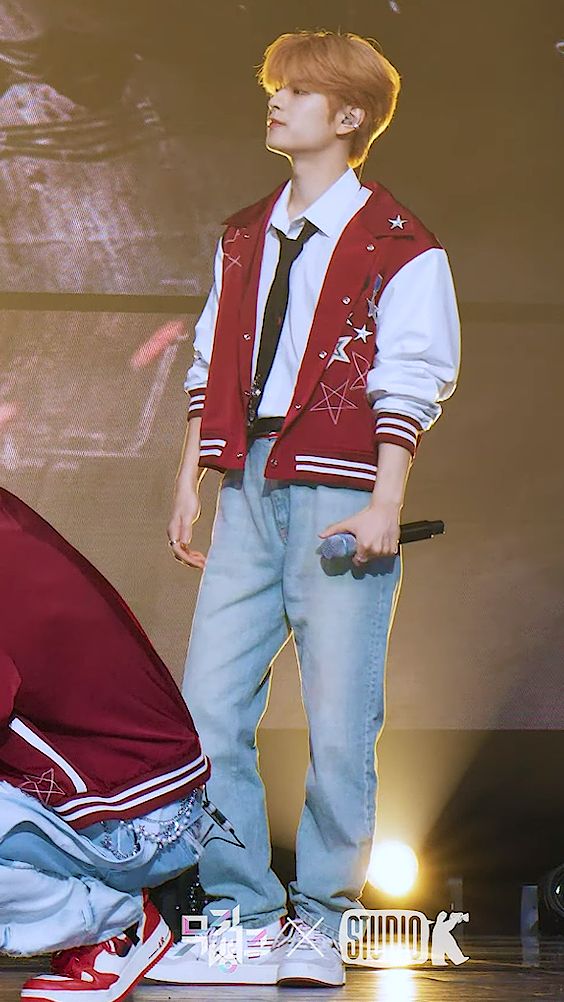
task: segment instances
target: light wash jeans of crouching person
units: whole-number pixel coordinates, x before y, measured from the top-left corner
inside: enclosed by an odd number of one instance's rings
[[[204,822],[200,789],[184,801],[176,801],[135,820],[132,829],[115,820],[76,831],[38,800],[5,782],[0,782],[0,952],[15,956],[26,956],[100,942],[120,933],[140,920],[143,906],[142,889],[158,885],[176,876],[196,863],[201,852],[200,830]],[[145,837],[140,827],[152,832],[176,816],[181,818],[182,833],[175,841],[161,847]]]
[[[343,911],[355,906],[365,880],[374,833],[376,788],[375,745],[384,718],[384,672],[389,633],[400,588],[402,568],[400,555],[374,559],[360,569],[347,558],[327,562],[320,557],[318,532],[368,505],[370,493],[353,489],[265,480],[263,475],[272,441],[260,438],[251,445],[244,472],[229,472],[222,481],[211,545],[196,607],[182,691],[213,766],[207,794],[226,813],[246,848],[211,840],[200,861],[199,876],[206,893],[220,897],[211,907],[233,910],[239,904],[241,924],[255,929],[286,913],[286,891],[273,871],[264,789],[257,767],[256,730],[267,705],[272,661],[292,629],[299,659],[303,700],[309,726],[310,754],[305,801],[296,844],[297,877],[288,890],[298,916],[336,938]],[[277,769],[287,769],[282,756]]]

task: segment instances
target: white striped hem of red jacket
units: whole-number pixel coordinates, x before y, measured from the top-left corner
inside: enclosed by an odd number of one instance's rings
[[[200,754],[197,759],[175,770],[161,774],[109,797],[95,796],[84,796],[72,799],[53,809],[69,823],[99,812],[115,813],[128,811],[141,805],[147,805],[146,810],[139,813],[146,813],[150,809],[150,802],[175,791],[188,783],[192,782],[207,771],[209,764],[206,756]]]
[[[338,459],[331,457],[308,455],[296,455],[295,460],[296,471],[323,473],[350,478],[352,477],[366,480],[375,481],[376,477],[376,466],[372,464]]]

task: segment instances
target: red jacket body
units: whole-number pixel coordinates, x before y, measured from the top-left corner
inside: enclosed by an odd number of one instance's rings
[[[76,829],[101,820],[134,818],[182,797],[206,781],[210,771],[191,718],[177,686],[127,605],[104,577],[46,521],[11,493],[0,488],[0,779],[36,797]]]
[[[373,364],[378,334],[367,342],[355,341],[358,378],[350,387],[351,402],[342,412],[337,426],[326,420],[327,400],[336,399],[343,393],[341,367],[328,365],[340,337],[366,322],[369,299],[376,308],[385,286],[401,267],[427,249],[442,247],[435,236],[381,184],[365,182],[374,193],[346,226],[336,246],[322,287],[292,401],[281,430],[271,450],[265,476],[274,479],[315,482],[372,490],[376,477],[378,443],[387,442],[407,447],[413,456],[422,428],[415,418],[380,412],[386,431],[379,432],[375,414],[366,397],[366,373]],[[250,390],[259,278],[267,223],[283,185],[267,197],[229,217],[223,238],[224,256],[223,280],[207,387],[192,388],[190,397],[197,404],[188,413],[202,416],[200,465],[223,470],[244,468],[247,447],[246,417]],[[405,436],[393,436],[394,421],[413,426],[413,446],[407,446]],[[391,228],[390,220],[399,214],[407,216],[403,228]]]

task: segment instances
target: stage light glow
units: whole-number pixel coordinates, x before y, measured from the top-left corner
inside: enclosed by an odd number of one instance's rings
[[[407,945],[400,943],[393,943],[391,944],[386,944],[382,951],[380,963],[392,969],[400,969],[405,968],[413,962],[413,953]]]
[[[370,884],[390,895],[399,897],[407,893],[413,886],[417,876],[419,865],[415,852],[407,845],[398,841],[391,840],[373,845],[369,866],[367,878]]]
[[[415,1002],[417,989],[417,985],[412,971],[404,968],[390,968],[379,973],[378,984],[378,988],[379,992],[378,996],[379,1002]]]

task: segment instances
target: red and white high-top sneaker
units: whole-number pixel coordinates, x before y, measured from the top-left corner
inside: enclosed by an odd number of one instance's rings
[[[153,904],[145,896],[143,916],[136,930],[136,943],[125,932],[104,942],[90,946],[83,946],[58,952],[52,956],[52,973],[39,975],[26,981],[20,993],[23,999],[41,1002],[62,1002],[66,1000],[80,1002],[119,1002],[161,958],[173,942],[171,931]]]

